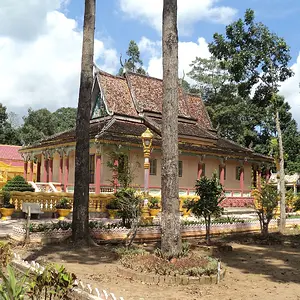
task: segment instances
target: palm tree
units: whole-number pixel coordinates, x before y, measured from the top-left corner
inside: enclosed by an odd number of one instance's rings
[[[96,0],[85,0],[82,53],[80,83],[78,105],[76,124],[76,139],[75,162],[75,176],[74,199],[73,212],[72,235],[72,239],[76,242],[89,239],[89,213],[88,209],[89,205],[89,130],[90,122],[91,96],[93,80],[94,41],[95,21],[95,10]]]
[[[180,226],[179,203],[178,158],[178,67],[178,43],[177,20],[177,0],[164,0],[163,5],[163,35],[162,39],[163,49],[163,98],[162,121],[162,173],[161,177],[162,193],[162,219],[161,223],[162,227],[161,249],[164,254],[170,257],[176,256],[181,250],[181,239]]]

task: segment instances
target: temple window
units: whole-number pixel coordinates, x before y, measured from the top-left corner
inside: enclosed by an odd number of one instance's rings
[[[179,175],[177,176],[182,177],[183,175],[183,162],[182,161],[178,161],[178,173]]]
[[[90,184],[94,184],[95,180],[94,177],[95,179],[95,154],[91,154],[89,158],[89,182]]]
[[[157,175],[157,159],[150,159],[150,175]]]

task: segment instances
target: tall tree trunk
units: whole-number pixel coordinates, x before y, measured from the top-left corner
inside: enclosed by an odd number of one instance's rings
[[[280,223],[279,230],[281,233],[285,230],[286,222],[286,213],[285,192],[285,181],[284,160],[284,151],[283,147],[282,134],[280,126],[280,122],[279,113],[278,109],[276,109],[276,114],[275,118],[276,124],[276,128],[278,136],[279,155],[280,165],[279,173],[280,177],[279,179],[280,187]]]
[[[89,145],[90,112],[91,108],[91,96],[93,80],[94,41],[95,21],[95,8],[96,0],[85,0],[82,54],[81,65],[81,73],[79,94],[77,115],[76,124],[76,139],[75,162],[75,176],[74,199],[73,212],[72,235],[73,241],[77,242],[81,240],[87,240],[89,237],[89,225],[88,227],[89,218]]]
[[[162,119],[162,173],[161,177],[162,193],[162,217],[161,221],[162,231],[161,248],[164,253],[172,257],[177,255],[181,250],[182,243],[181,242],[179,202],[178,160],[178,69],[178,43],[177,20],[177,0],[164,0],[163,5],[163,36],[162,40],[163,48],[163,96]]]

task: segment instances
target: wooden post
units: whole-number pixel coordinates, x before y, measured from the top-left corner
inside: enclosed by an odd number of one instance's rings
[[[30,227],[31,211],[31,209],[30,204],[27,208],[27,215],[26,228],[25,241],[23,242],[28,243],[30,242],[30,229],[29,231]]]

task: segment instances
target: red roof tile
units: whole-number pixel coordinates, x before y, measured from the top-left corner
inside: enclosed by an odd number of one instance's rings
[[[104,96],[107,105],[110,112],[114,113],[115,112],[119,114],[127,115],[132,116],[137,116],[137,113],[133,103],[129,89],[125,78],[111,75],[102,71],[98,73],[98,80],[101,86]]]
[[[3,145],[0,145],[0,160],[4,161],[5,160],[19,160],[23,161],[23,160],[20,153],[17,151],[22,148],[21,147],[21,146]]]
[[[159,79],[143,75],[127,72],[126,76],[129,88],[138,111],[150,111],[158,113],[162,113],[163,91],[163,81]],[[189,111],[186,103],[184,95],[180,87],[178,92],[179,100],[179,115],[185,117],[190,117]]]
[[[195,95],[188,94],[186,98],[187,106],[188,104],[190,114],[193,118],[197,119],[198,123],[204,127],[210,129],[212,129],[212,125],[206,109],[204,104],[202,100],[199,96]]]

